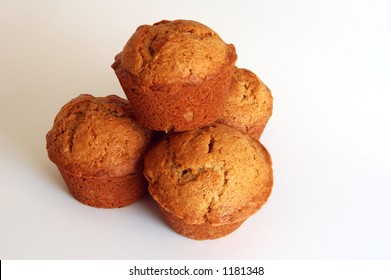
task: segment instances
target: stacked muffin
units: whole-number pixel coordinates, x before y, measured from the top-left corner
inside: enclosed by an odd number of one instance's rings
[[[97,207],[122,207],[138,200],[147,189],[162,211],[167,222],[176,232],[194,239],[212,239],[224,236],[235,230],[250,216],[262,207],[270,195],[273,183],[271,157],[259,139],[272,113],[272,96],[270,91],[255,74],[248,70],[237,68],[235,64],[237,57],[234,46],[223,41],[218,34],[203,24],[188,20],[163,21],[154,24],[140,26],[130,38],[120,53],[116,55],[112,66],[128,100],[112,96],[100,98],[89,95],[82,95],[72,100],[62,108],[56,117],[53,127],[47,134],[47,146],[49,157],[58,167],[71,192],[80,202]],[[166,134],[158,138],[153,135]]]
[[[105,97],[96,97],[86,94],[82,94],[64,105],[56,116],[52,129],[46,134],[48,156],[57,166],[72,195],[81,202],[94,207],[113,208],[126,206],[140,199],[145,192],[147,183],[143,175],[143,157],[153,139],[153,133],[140,125],[134,118],[132,111],[127,101],[119,97],[112,95]]]

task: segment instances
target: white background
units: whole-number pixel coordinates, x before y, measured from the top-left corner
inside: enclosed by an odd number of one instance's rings
[[[391,112],[391,2],[378,0],[358,1],[333,0],[329,1],[209,1],[118,1],[34,1],[0,0],[0,259],[391,259]],[[153,201],[147,198],[128,207],[113,210],[97,209],[82,205],[71,197],[56,168],[47,158],[45,136],[61,106],[82,92],[102,96],[112,93],[124,96],[116,76],[110,67],[116,55],[139,25],[177,18],[194,19],[210,26],[227,42],[236,45],[238,56],[237,66],[251,69],[271,88],[274,98],[274,113],[261,139],[273,157],[275,181],[273,192],[267,204],[232,234],[224,238],[211,241],[196,241],[180,236],[167,227]]]

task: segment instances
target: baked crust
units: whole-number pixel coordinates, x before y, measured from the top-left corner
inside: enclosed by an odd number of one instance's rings
[[[60,173],[73,197],[83,204],[98,208],[118,208],[127,206],[141,199],[147,192],[147,182],[143,175],[140,171],[120,177],[99,177],[77,176],[68,173],[65,169],[58,167]]]
[[[257,75],[248,69],[235,67],[234,70],[230,87],[230,93],[226,102],[224,105],[224,112],[222,117],[218,122],[228,125],[249,134],[256,139],[260,138],[272,114],[273,106],[273,98],[270,90],[257,76]]]
[[[144,128],[134,120],[131,108],[126,100],[114,95],[110,95],[106,97],[97,97],[87,94],[83,94],[73,99],[63,106],[55,118],[53,126],[47,134],[47,149],[49,157],[54,163],[66,169],[68,173],[78,176],[82,175],[87,176],[104,177],[124,176],[142,168],[142,156],[145,152],[151,140],[152,132]]]
[[[153,133],[139,125],[133,118],[132,112],[127,101],[117,96],[95,97],[88,94],[83,94],[73,99],[63,106],[55,118],[53,126],[46,136],[48,156],[57,166],[72,195],[81,202],[90,206],[110,208],[126,206],[141,198],[147,189],[147,183],[143,175],[143,158],[153,139]]]
[[[161,208],[165,216],[169,216],[168,223],[175,220],[175,225],[171,225],[174,229],[182,226],[199,225],[211,226],[215,227],[215,234],[208,238],[216,238],[229,234],[224,230],[220,232],[217,227],[221,226],[238,223],[238,226],[251,215],[258,211],[267,200],[270,195],[273,183],[272,166],[270,155],[260,143],[248,135],[225,125],[217,123],[194,131],[170,134],[148,151],[145,157],[145,163],[144,174],[149,183],[149,192]],[[191,238],[204,239],[193,232]],[[189,231],[185,230],[177,232],[184,234]]]
[[[143,85],[148,86],[164,85],[176,83],[201,83],[209,77],[215,75],[228,64],[230,64],[235,55],[235,51],[232,45],[228,45],[220,38],[218,34],[208,27],[195,21],[187,20],[176,20],[172,21],[164,20],[151,25],[143,25],[137,28],[136,32],[132,35],[124,47],[121,58],[121,66],[132,75],[138,77]]]
[[[211,123],[220,118],[223,112],[223,105],[228,97],[233,68],[237,58],[234,46],[226,44],[213,30],[198,22],[185,20],[176,20],[174,21],[161,21],[151,26],[147,25],[140,26],[126,44],[122,52],[117,55],[112,66],[131,105],[138,121],[146,127],[153,130],[170,131],[182,131],[191,130]]]

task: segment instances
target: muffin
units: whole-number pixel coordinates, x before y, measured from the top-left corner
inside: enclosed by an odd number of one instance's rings
[[[222,117],[218,122],[228,125],[249,134],[255,139],[259,139],[268,121],[272,114],[273,102],[273,98],[270,90],[252,71],[242,68],[235,67],[231,83],[228,99],[224,106],[224,112]]]
[[[223,105],[228,97],[233,70],[237,57],[234,46],[223,41],[218,34],[208,27],[198,22],[187,20],[178,20],[170,21],[164,20],[152,25],[143,25],[138,28],[125,45],[122,52],[117,55],[112,66],[127,97],[133,109],[136,119],[143,125],[151,130],[170,131],[185,131],[195,129],[213,122],[223,115]]]
[[[55,118],[53,126],[46,136],[48,156],[52,162],[56,164],[62,176],[72,195],[80,202],[94,207],[105,208],[114,208],[126,206],[140,199],[147,191],[147,182],[143,175],[143,157],[152,140],[152,132],[144,128],[134,120],[133,115],[127,100],[113,95],[105,97],[96,97],[87,94],[83,94],[73,99],[63,106]]]
[[[269,153],[261,143],[247,134],[222,124],[217,123],[195,130],[178,133],[170,133],[148,151],[145,157],[145,163],[144,174],[149,183],[149,192],[160,208],[168,224],[178,233],[191,238],[200,240],[220,238],[234,231],[250,216],[257,212],[267,200],[271,193],[273,182],[272,165]]]

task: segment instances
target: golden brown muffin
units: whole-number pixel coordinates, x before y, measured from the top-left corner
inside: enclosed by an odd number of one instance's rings
[[[113,208],[126,206],[141,198],[147,189],[147,183],[143,175],[143,157],[152,140],[152,132],[144,128],[134,120],[128,101],[113,95],[105,97],[96,97],[87,94],[83,94],[73,99],[63,106],[55,118],[53,127],[46,135],[48,156],[57,166],[72,195],[81,202],[94,207]]]
[[[153,130],[170,131],[184,131],[198,128],[211,123],[220,118],[223,112],[223,105],[227,98],[234,65],[237,57],[233,44],[228,45],[220,38],[218,34],[203,24],[188,20],[178,20],[170,21],[164,20],[152,25],[143,25],[138,28],[125,45],[122,52],[117,55],[112,66],[133,109],[137,120],[146,127]]]
[[[267,200],[271,192],[273,183],[272,165],[270,156],[266,149],[256,140],[249,135],[222,124],[217,123],[192,131],[167,134],[163,140],[151,148],[146,154],[144,174],[149,183],[149,192],[160,207],[168,223],[176,232],[194,239],[213,239],[225,236],[235,230],[250,216],[259,210]]]
[[[242,68],[235,67],[233,75],[228,99],[224,106],[224,112],[222,118],[217,122],[225,124],[247,133],[256,139],[259,139],[268,121],[272,114],[273,104],[273,98],[270,90],[252,71]]]

